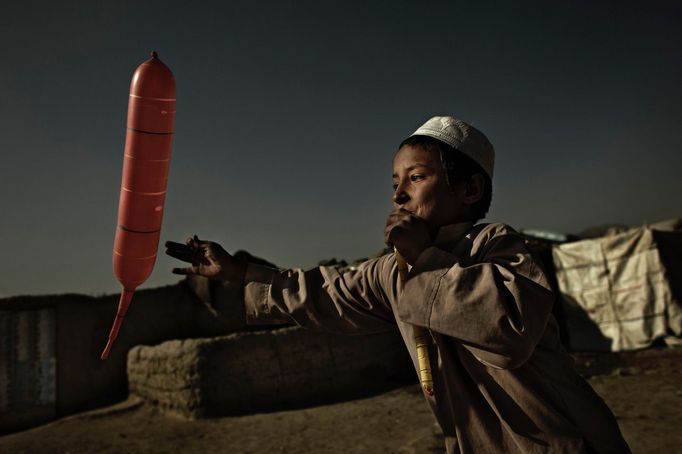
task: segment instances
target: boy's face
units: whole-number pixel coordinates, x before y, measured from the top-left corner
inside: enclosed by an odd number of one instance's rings
[[[456,183],[452,188],[448,185],[445,171],[442,165],[439,152],[435,149],[430,149],[406,145],[399,149],[393,160],[393,185],[394,189],[393,202],[394,208],[402,208],[427,221],[431,228],[436,229],[444,225],[467,221],[469,217],[470,205],[464,202],[466,195],[466,183]]]

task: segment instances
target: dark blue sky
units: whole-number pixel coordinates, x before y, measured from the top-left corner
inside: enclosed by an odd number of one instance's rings
[[[431,115],[454,114],[487,133],[497,152],[493,204],[488,220],[506,222],[518,228],[529,227],[569,232],[604,223],[642,224],[681,215],[682,170],[682,8],[672,1],[496,2],[323,2],[147,2],[43,2],[22,1],[3,6],[0,16],[0,107],[2,164],[0,168],[2,254],[0,296],[65,292],[100,293],[120,290],[110,266],[120,184],[128,90],[133,71],[154,49],[175,74],[178,87],[177,120],[162,238],[181,241],[191,233],[220,242],[229,251],[243,248],[283,266],[309,267],[326,257],[358,258],[381,249],[384,218],[390,209],[392,156],[398,143]],[[148,287],[177,281],[169,271],[176,263],[161,252]]]

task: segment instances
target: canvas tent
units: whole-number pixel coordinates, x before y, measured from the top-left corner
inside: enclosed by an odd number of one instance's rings
[[[681,223],[668,221],[654,226],[631,229],[624,232],[598,238],[562,244],[553,246],[553,259],[563,312],[569,335],[569,349],[576,351],[632,350],[647,347],[656,339],[670,335],[682,335],[682,240],[682,231],[675,230]]]

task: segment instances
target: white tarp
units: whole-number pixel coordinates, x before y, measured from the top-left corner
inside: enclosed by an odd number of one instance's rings
[[[590,350],[609,350],[613,351],[632,350],[647,347],[657,338],[671,334],[682,335],[682,308],[675,288],[682,284],[679,279],[682,266],[682,232],[662,232],[644,227],[614,235],[559,245],[553,248],[553,257],[569,338],[569,346],[573,351]]]

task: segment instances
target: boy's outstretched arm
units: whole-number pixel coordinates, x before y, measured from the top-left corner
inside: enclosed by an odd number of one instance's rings
[[[298,269],[284,270],[238,260],[214,242],[200,240],[195,236],[184,243],[166,242],[166,254],[191,264],[188,268],[173,268],[173,273],[185,275],[193,274],[224,282],[238,282],[244,284],[244,300],[247,324],[267,324],[294,323],[307,328],[330,332],[357,334],[385,331],[395,327],[395,319],[387,292],[395,294],[397,282],[386,277],[396,275],[395,260],[387,260],[387,256],[369,260],[355,268],[342,271],[332,266],[320,266],[307,271]]]

